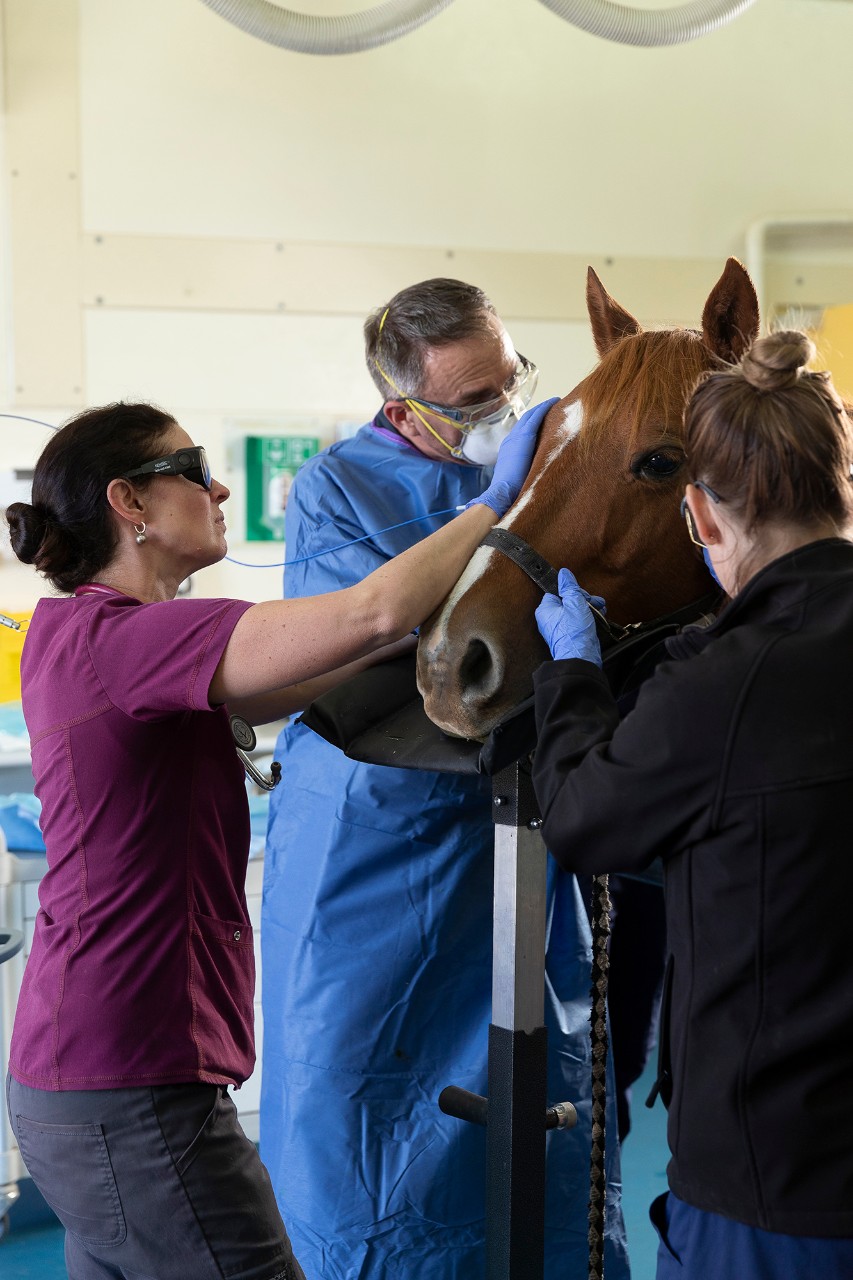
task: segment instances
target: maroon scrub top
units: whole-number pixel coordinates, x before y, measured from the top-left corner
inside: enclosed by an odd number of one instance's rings
[[[48,1090],[78,1090],[188,1082],[241,1083],[253,1070],[253,942],[244,893],[250,831],[243,769],[232,743],[227,709],[208,704],[209,683],[247,602],[198,599],[145,603],[93,583],[70,598],[41,600],[33,614],[22,654],[22,695],[49,869],[41,881],[35,934],[17,1007],[10,1054],[10,1071],[21,1083]]]

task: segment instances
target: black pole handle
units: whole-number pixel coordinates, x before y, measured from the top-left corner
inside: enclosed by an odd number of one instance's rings
[[[488,1102],[486,1098],[456,1086],[451,1085],[444,1088],[440,1094],[438,1100],[439,1108],[443,1113],[471,1123],[477,1124],[485,1127],[488,1119]]]
[[[470,1123],[486,1126],[488,1122],[488,1099],[456,1086],[451,1085],[444,1088],[438,1098],[438,1106],[443,1113]],[[545,1129],[571,1129],[577,1124],[577,1111],[571,1102],[561,1102],[547,1109],[545,1116]]]

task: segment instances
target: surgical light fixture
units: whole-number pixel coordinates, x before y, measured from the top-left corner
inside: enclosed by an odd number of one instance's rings
[[[295,52],[325,55],[353,53],[370,49],[402,37],[448,7],[452,0],[392,0],[350,15],[328,16],[309,16],[268,0],[201,0],[209,8],[248,34]],[[686,42],[710,33],[748,9],[756,0],[691,0],[687,3],[661,9],[638,9],[609,0],[538,0],[559,17],[589,33],[611,41],[637,46],[656,47]]]

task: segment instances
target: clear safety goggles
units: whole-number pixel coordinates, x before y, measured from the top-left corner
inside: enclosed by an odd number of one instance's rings
[[[520,417],[532,400],[538,382],[539,372],[537,366],[516,352],[518,362],[515,371],[501,395],[481,403],[459,407],[444,406],[416,397],[407,397],[406,402],[420,406],[448,421],[465,434],[479,429],[503,426],[510,418],[514,420]]]
[[[204,447],[195,446],[179,450],[170,455],[150,461],[124,473],[124,479],[132,479],[151,474],[166,475],[184,475],[187,479],[209,491],[212,484],[212,476],[210,467]]]

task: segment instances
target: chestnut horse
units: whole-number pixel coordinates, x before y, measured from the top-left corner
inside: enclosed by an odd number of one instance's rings
[[[693,386],[702,372],[739,359],[759,331],[757,295],[743,266],[732,257],[705,303],[701,330],[671,329],[644,332],[635,318],[610,297],[592,268],[588,268],[587,305],[600,363],[582,383],[550,409],[543,425],[533,465],[518,500],[498,526],[525,540],[550,566],[569,566],[585,589],[606,599],[608,621],[623,625],[646,622],[679,610],[707,595],[713,585],[697,548],[690,541],[678,510],[685,482],[682,413]],[[534,611],[543,593],[518,565],[492,547],[479,548],[444,605],[421,627],[418,651],[418,683],[428,717],[448,734],[482,740],[503,715],[532,692],[532,671],[549,655],[535,624]]]

